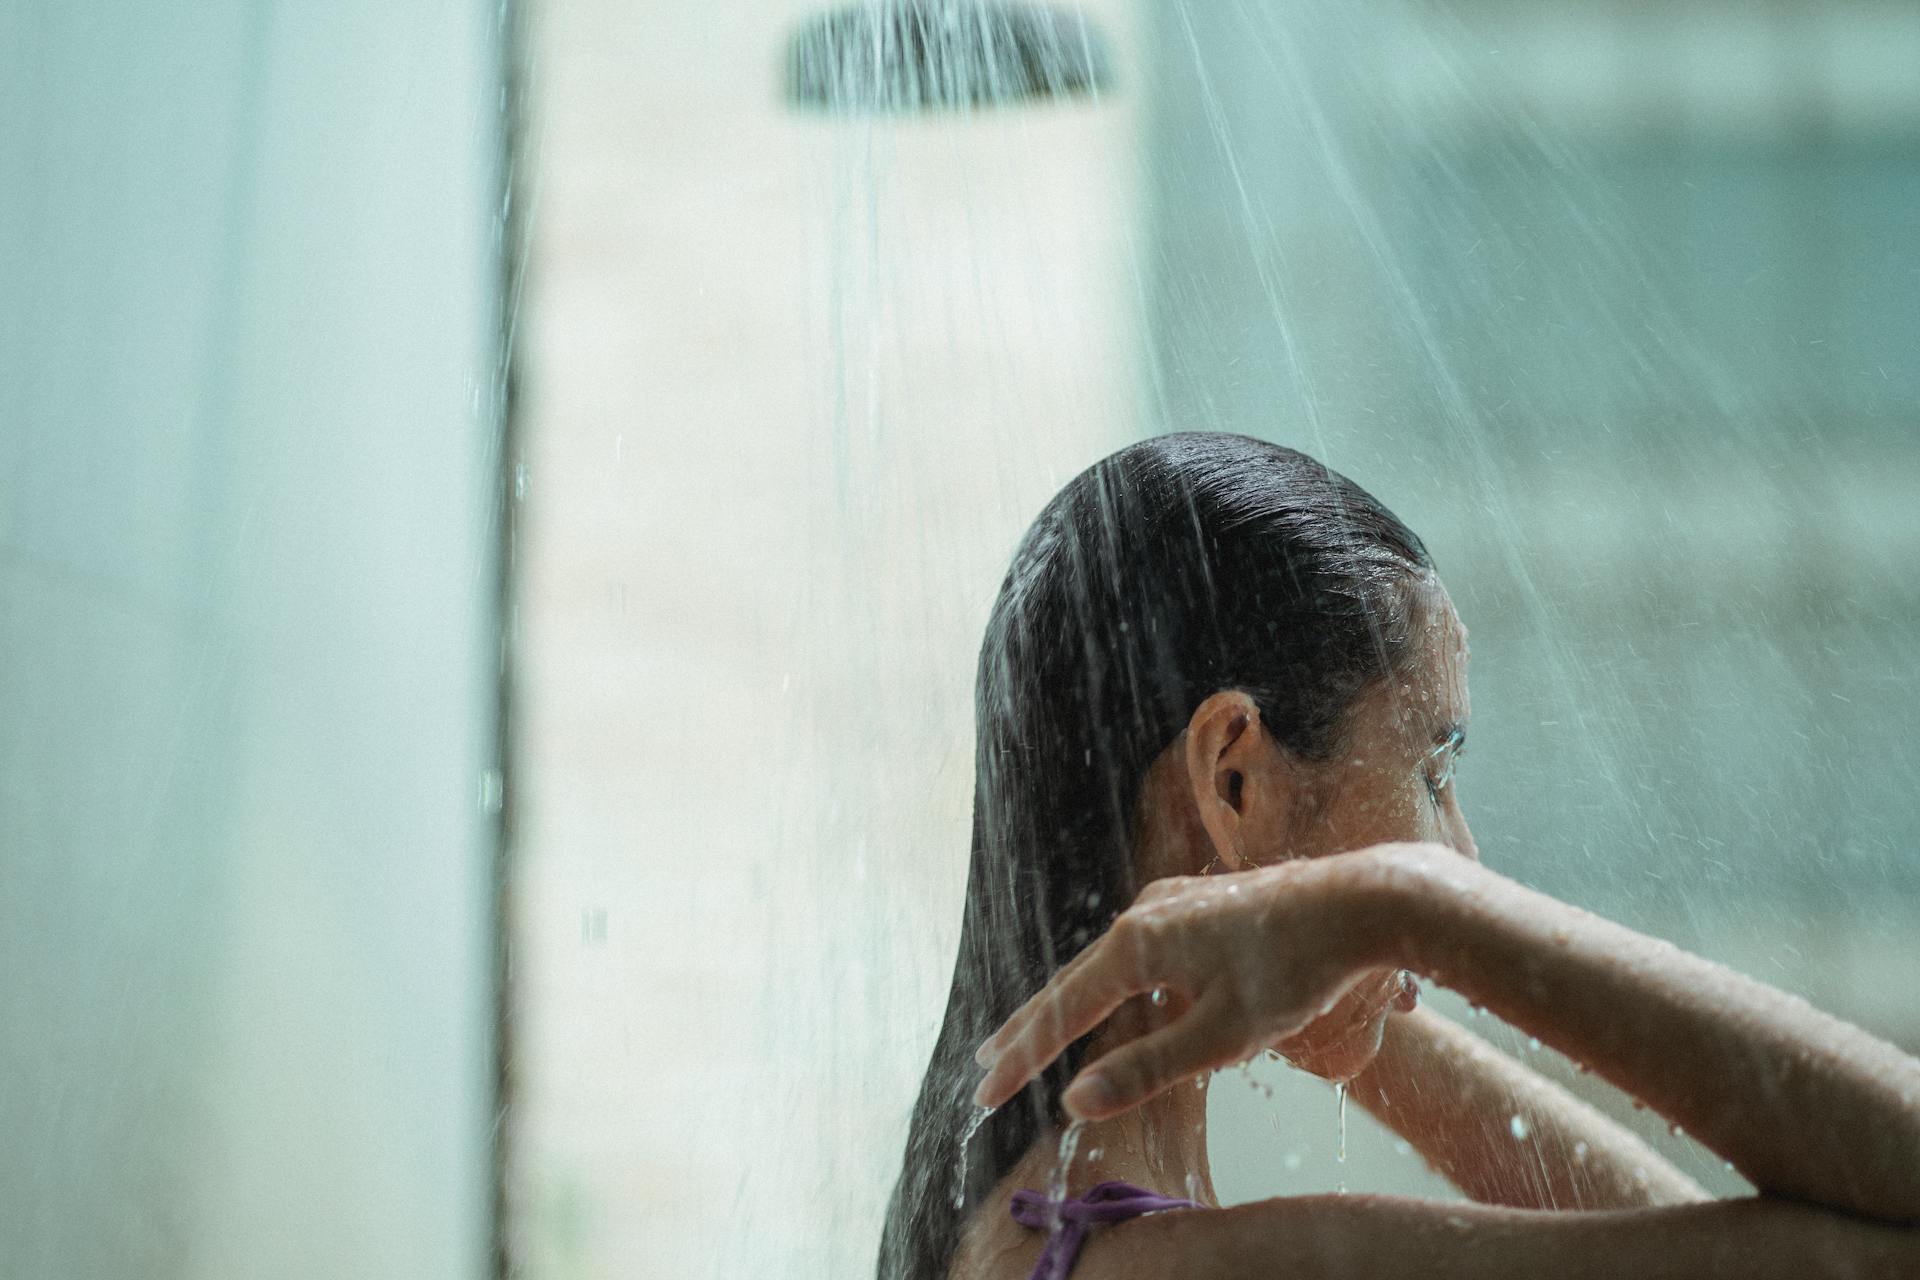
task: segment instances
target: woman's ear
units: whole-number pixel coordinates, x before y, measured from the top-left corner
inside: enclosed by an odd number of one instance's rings
[[[1186,731],[1187,778],[1197,815],[1211,842],[1209,866],[1218,865],[1237,872],[1270,860],[1278,850],[1269,847],[1283,837],[1292,804],[1292,783],[1281,752],[1260,729],[1260,713],[1252,698],[1241,690],[1224,690],[1208,696],[1193,713]]]

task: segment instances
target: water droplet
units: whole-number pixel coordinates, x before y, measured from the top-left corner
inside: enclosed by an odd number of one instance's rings
[[[498,769],[487,769],[481,774],[479,793],[479,803],[482,810],[490,815],[500,813],[504,803],[504,780],[502,772]]]
[[[1576,1061],[1573,1065],[1577,1074],[1585,1075],[1589,1073],[1590,1068],[1585,1062]]]
[[[1531,1037],[1528,1042],[1528,1047],[1530,1051],[1539,1051],[1542,1047],[1542,1042],[1536,1037]]]
[[[1729,1172],[1735,1172],[1735,1166],[1732,1161],[1723,1161],[1724,1169]]]
[[[1585,1161],[1589,1153],[1590,1148],[1585,1141],[1578,1141],[1574,1144],[1573,1151],[1573,1155],[1576,1161],[1581,1162]]]
[[[1340,1163],[1344,1164],[1346,1160],[1346,1104],[1348,1093],[1348,1086],[1345,1081],[1335,1083],[1335,1092],[1337,1104],[1338,1128],[1338,1141],[1337,1158]]]
[[[607,937],[607,912],[605,908],[591,908],[583,907],[581,919],[581,941],[583,945],[598,943],[605,944]]]
[[[1469,1004],[1469,1016],[1477,1018],[1484,1016],[1486,1011],[1483,1007],[1476,1004]]]
[[[1510,1130],[1515,1140],[1524,1140],[1529,1136],[1530,1128],[1525,1118],[1518,1114],[1514,1114],[1510,1122]]]
[[[1635,1096],[1632,1100],[1632,1106],[1634,1110],[1638,1111],[1646,1109],[1646,1103]]]
[[[1168,997],[1165,988],[1156,987],[1150,994],[1150,1003],[1156,1007],[1163,1006],[1167,1003]]]
[[[1669,1126],[1669,1132],[1671,1136],[1677,1137],[1681,1137],[1685,1136],[1683,1127],[1677,1123],[1671,1123]]]
[[[1093,1147],[1087,1154],[1087,1158],[1089,1162],[1097,1161],[1103,1157],[1104,1153],[1104,1148],[1100,1147]]]

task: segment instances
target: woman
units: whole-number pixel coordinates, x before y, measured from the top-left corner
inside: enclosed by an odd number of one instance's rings
[[[1419,540],[1369,494],[1299,453],[1237,436],[1189,433],[1150,439],[1096,464],[1055,497],[1022,542],[993,610],[979,662],[975,826],[963,932],[945,1019],[919,1098],[881,1249],[880,1280],[1167,1276],[1920,1276],[1920,1063],[1788,996],[1516,885],[1481,867],[1451,782],[1467,724],[1466,636]],[[1354,1195],[1212,1207],[1201,1074],[1268,1049],[1338,1082],[1479,1203],[1437,1203]],[[1416,1005],[1412,973],[1455,989],[1630,1092],[1733,1164],[1760,1190],[1756,1199],[1714,1202],[1642,1143],[1542,1078]],[[1077,1223],[1182,1207],[1086,1230]]]

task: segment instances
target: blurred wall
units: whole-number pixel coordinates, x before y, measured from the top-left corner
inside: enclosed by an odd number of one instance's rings
[[[1920,767],[1906,730],[1920,704],[1912,673],[1920,502],[1920,81],[1887,73],[1920,57],[1920,8],[1869,0],[1823,6],[1689,5],[1683,13],[1591,0],[1540,6],[1481,0],[1444,15],[1420,5],[1301,4],[1281,16],[1175,4],[1160,15],[1153,137],[1152,314],[1155,366],[1169,420],[1254,431],[1325,454],[1400,509],[1429,540],[1474,636],[1478,723],[1464,783],[1488,858],[1605,909],[1659,915],[1870,911],[1920,892]]]
[[[0,1272],[17,1277],[474,1277],[487,1259],[492,817],[482,808],[483,773],[494,764],[495,419],[499,68],[492,13],[478,5],[70,4],[27,0],[0,10],[0,557]]]
[[[1426,537],[1472,636],[1475,721],[1458,785],[1484,859],[1496,869],[1790,989],[1911,1049],[1920,1048],[1920,762],[1914,637],[1920,616],[1920,157],[1920,9],[1909,3],[1644,6],[1607,0],[1304,3],[1279,9],[1182,3],[1154,6],[1148,288],[1153,377],[1166,423],[1246,431],[1316,452],[1382,497]],[[1223,1152],[1232,1132],[1267,1128],[1250,1109],[1217,1128],[1222,1194],[1326,1189],[1336,1180],[1331,1098],[1297,1077],[1278,1079],[1281,1165],[1265,1138]],[[1343,1171],[1355,1187],[1419,1174],[1361,1120],[1378,1163]],[[1730,1186],[1710,1154],[1650,1132],[1705,1183]],[[1488,1022],[1477,1029],[1525,1056],[1526,1039]]]

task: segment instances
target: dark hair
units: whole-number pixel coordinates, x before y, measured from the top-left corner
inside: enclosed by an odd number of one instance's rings
[[[1371,683],[1399,667],[1410,648],[1419,606],[1413,586],[1431,566],[1423,545],[1397,518],[1356,484],[1296,451],[1234,434],[1186,433],[1156,437],[1118,452],[1080,474],[1047,505],[1023,539],[997,597],[981,648],[976,685],[977,748],[972,850],[961,938],[945,1016],[918,1099],[880,1247],[878,1280],[942,1280],[957,1246],[962,1208],[990,1191],[1048,1125],[1061,1122],[1060,1095],[1080,1065],[1084,1040],[988,1120],[969,1144],[962,1187],[960,1135],[972,1113],[976,1046],[1133,901],[1132,820],[1148,766],[1181,733],[1197,705],[1216,690],[1238,688],[1254,698],[1266,731],[1301,757],[1321,761],[1337,750],[1351,706]]]

